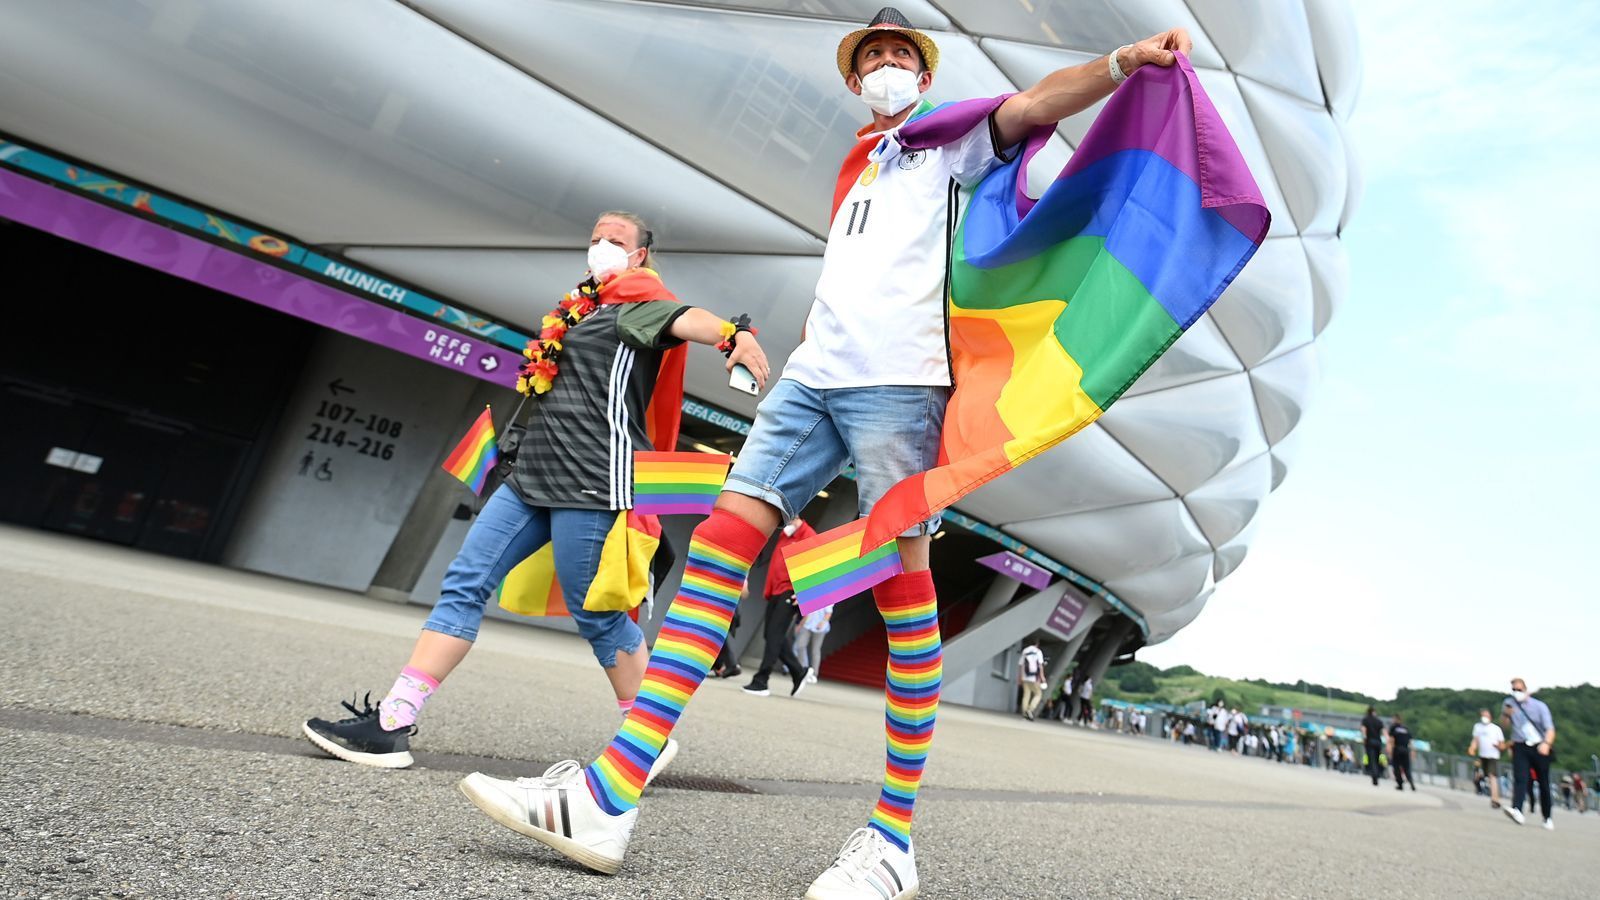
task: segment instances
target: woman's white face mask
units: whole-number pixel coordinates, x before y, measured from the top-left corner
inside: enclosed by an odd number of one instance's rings
[[[893,66],[885,65],[862,77],[860,99],[877,113],[886,116],[894,116],[916,102],[920,92],[918,88],[919,74]]]
[[[588,251],[587,260],[591,274],[598,279],[603,279],[629,268],[632,253],[604,238],[591,245]]]

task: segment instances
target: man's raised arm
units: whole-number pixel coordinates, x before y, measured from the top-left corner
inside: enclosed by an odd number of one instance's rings
[[[1061,69],[1049,74],[1032,87],[1009,98],[995,113],[995,120],[1002,147],[1009,147],[1021,142],[1034,127],[1052,125],[1091,106],[1112,92],[1121,79],[1113,79],[1112,53],[1092,61]],[[1174,51],[1189,53],[1193,43],[1185,29],[1176,28],[1113,51],[1119,72],[1125,77],[1144,64],[1170,66],[1175,63]]]

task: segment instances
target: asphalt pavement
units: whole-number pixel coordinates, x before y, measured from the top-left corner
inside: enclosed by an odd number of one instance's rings
[[[339,714],[339,701],[369,690],[381,697],[404,660],[426,611],[304,584],[144,554],[64,536],[0,527],[0,894],[10,897],[305,897],[798,898],[869,812],[883,764],[881,694],[823,682],[798,697],[750,698],[733,682],[708,681],[675,732],[684,750],[648,794],[621,874],[597,876],[487,819],[454,789],[463,772],[532,775],[561,758],[592,758],[616,728],[614,701],[585,643],[565,634],[490,620],[474,652],[429,705],[412,746],[419,763],[407,771],[376,770],[326,758],[299,735],[304,718]],[[924,898],[1188,897],[1592,897],[1600,894],[1593,863],[1600,817],[1557,813],[1555,832],[1512,824],[1477,797],[1440,788],[1401,793],[1366,780],[958,707],[943,708],[915,824]]]

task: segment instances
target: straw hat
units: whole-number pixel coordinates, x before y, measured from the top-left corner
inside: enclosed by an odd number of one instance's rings
[[[867,37],[875,33],[887,31],[901,34],[910,40],[918,47],[927,70],[931,73],[936,70],[939,60],[939,50],[933,41],[925,34],[915,29],[900,11],[892,7],[884,7],[874,17],[867,27],[851,32],[842,39],[837,49],[837,63],[841,76],[847,77],[854,71],[854,57],[859,44]]]

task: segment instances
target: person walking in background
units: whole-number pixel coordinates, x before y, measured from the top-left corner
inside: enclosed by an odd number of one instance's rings
[[[1533,807],[1529,789],[1530,777],[1537,776],[1540,806],[1545,830],[1553,830],[1550,770],[1551,755],[1556,734],[1552,716],[1547,705],[1530,694],[1523,679],[1516,678],[1511,681],[1512,693],[1504,700],[1502,721],[1507,723],[1512,752],[1514,779],[1513,803],[1502,810],[1517,824],[1524,824],[1522,806],[1524,799],[1528,799],[1530,813]]]
[[[1093,680],[1086,675],[1084,679],[1079,685],[1077,693],[1080,706],[1079,710],[1078,721],[1083,724],[1092,726],[1093,722],[1092,696],[1094,687]]]
[[[1505,739],[1502,729],[1492,721],[1490,711],[1484,708],[1479,715],[1479,720],[1473,727],[1472,738],[1466,753],[1475,758],[1480,771],[1488,784],[1488,792],[1491,798],[1491,809],[1501,808],[1501,794],[1499,764]]]
[[[1038,639],[1035,637],[1028,640],[1019,657],[1017,682],[1021,687],[1021,714],[1031,722],[1035,717],[1035,712],[1042,698],[1042,691],[1045,681],[1045,660]]]
[[[1411,733],[1404,723],[1401,715],[1397,713],[1392,716],[1389,730],[1388,747],[1388,756],[1393,769],[1396,782],[1396,790],[1404,790],[1405,785],[1409,784],[1412,790],[1416,790],[1411,771]]]
[[[831,628],[831,618],[833,607],[829,606],[812,612],[803,618],[801,625],[802,636],[800,646],[804,652],[797,652],[801,666],[805,667],[807,681],[814,684],[818,679],[825,637]]]
[[[513,568],[550,544],[564,604],[606,677],[623,716],[632,709],[651,654],[641,630],[628,613],[615,608],[587,609],[588,594],[601,570],[602,552],[621,512],[632,507],[632,453],[617,456],[617,446],[675,449],[686,341],[716,346],[735,325],[705,310],[679,303],[655,269],[653,233],[638,216],[621,210],[601,213],[592,230],[584,279],[563,297],[555,294],[545,330],[526,353],[539,355],[539,374],[519,378],[519,392],[539,398],[531,405],[511,474],[486,500],[443,578],[439,596],[393,686],[378,705],[343,703],[352,716],[338,721],[311,718],[301,728],[313,745],[341,760],[379,767],[402,768],[412,765],[409,741],[423,708],[475,645],[487,603]],[[768,364],[752,333],[744,333],[726,364],[745,363],[764,385]],[[664,766],[676,752],[675,742],[651,761]]]
[[[1578,805],[1578,812],[1580,815],[1586,812],[1588,803],[1588,787],[1580,772],[1575,771],[1571,773],[1575,798]]]
[[[1382,721],[1377,717],[1374,706],[1369,706],[1361,723],[1364,741],[1364,762],[1367,773],[1370,775],[1373,786],[1378,786],[1382,771],[1380,756],[1383,747],[1385,730]]]
[[[815,536],[815,532],[807,522],[797,516],[785,523],[773,549],[763,593],[768,605],[764,625],[764,650],[760,667],[742,691],[755,696],[770,696],[769,680],[775,666],[781,661],[789,673],[792,683],[790,695],[796,696],[807,683],[808,670],[800,663],[794,651],[792,629],[799,614],[784,552],[789,544]]]

